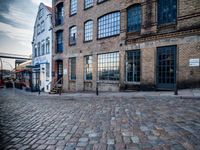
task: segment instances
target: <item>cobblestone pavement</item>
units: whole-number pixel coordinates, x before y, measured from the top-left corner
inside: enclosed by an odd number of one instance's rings
[[[8,89],[0,89],[0,149],[17,149],[21,150],[30,149],[37,149],[78,150],[121,150],[125,149],[130,150],[158,150],[162,149],[181,150],[196,150],[200,149],[200,100],[196,99],[182,99],[175,97],[154,97],[134,98],[118,97],[114,96],[110,97],[94,97],[71,98],[55,96],[41,96],[26,94],[18,90]]]

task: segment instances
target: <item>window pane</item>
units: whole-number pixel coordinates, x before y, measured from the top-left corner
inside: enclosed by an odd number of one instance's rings
[[[113,53],[102,54],[98,55],[98,70],[99,80],[119,80],[119,53],[117,52]]]
[[[72,15],[77,13],[77,0],[71,0],[70,7],[70,14]]]
[[[92,56],[85,56],[85,80],[92,80]]]
[[[72,58],[68,59],[70,60],[70,79],[72,80],[76,80],[76,58]]]
[[[159,25],[169,23],[176,22],[177,14],[177,0],[158,0],[158,23]]]
[[[141,27],[141,6],[139,5],[133,5],[135,6],[130,6],[132,7],[128,8],[127,13],[127,30],[128,32],[135,31],[140,31]]]
[[[84,3],[84,8],[88,8],[92,6],[93,6],[93,0],[85,0]]]
[[[112,13],[104,16],[98,19],[98,38],[108,37],[111,36],[116,35],[120,33],[120,12],[114,12],[116,13]]]
[[[140,82],[140,52],[139,50],[136,50],[132,51],[127,51],[126,58],[126,81],[133,82]]]
[[[56,33],[57,47],[57,52],[63,52],[63,31],[60,31]]]
[[[76,26],[74,26],[70,28],[70,33],[69,37],[70,35],[69,40],[69,44],[72,45],[76,44],[76,40],[77,32]]]
[[[84,29],[85,27],[84,31],[85,29],[84,34],[85,32],[84,39],[85,41],[89,41],[93,39],[93,21],[87,21],[85,24],[85,25]]]

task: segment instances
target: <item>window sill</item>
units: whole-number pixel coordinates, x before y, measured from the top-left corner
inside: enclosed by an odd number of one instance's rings
[[[90,6],[86,8],[84,6],[84,11],[86,11],[91,8],[94,7],[92,6],[94,5]]]
[[[85,83],[92,83],[92,80],[84,80]]]
[[[100,38],[97,38],[97,40],[101,40],[109,38],[116,37],[120,35],[120,33],[118,34],[109,36]]]
[[[168,23],[157,25],[158,30],[160,28],[167,28],[176,27],[177,23],[178,22],[171,22],[173,23]]]
[[[73,13],[75,14],[70,14],[69,17],[72,17],[76,15],[78,13]]]
[[[83,43],[88,43],[93,41],[94,40],[90,40],[86,41],[83,41]]]
[[[74,78],[73,80],[71,79],[70,78],[69,82],[76,82],[76,80]]]
[[[109,0],[104,0],[100,2],[98,2],[98,0],[97,1],[97,3],[98,5],[103,3],[107,1]]]
[[[97,83],[102,84],[119,84],[119,81],[115,81],[107,80],[98,80]]]
[[[140,82],[136,82],[132,81],[134,82],[129,81],[125,81],[125,84],[138,85],[140,85]]]

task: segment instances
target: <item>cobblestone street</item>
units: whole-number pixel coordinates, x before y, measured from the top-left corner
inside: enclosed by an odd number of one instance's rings
[[[17,149],[21,150],[28,149],[37,149],[78,150],[121,150],[125,149],[130,150],[153,150],[167,149],[176,150],[196,150],[200,149],[200,99],[183,99],[176,97],[159,96],[155,97],[140,97],[112,96],[98,97],[94,95],[89,97],[73,98],[65,96],[31,95],[31,93],[12,89],[0,89],[0,149]]]

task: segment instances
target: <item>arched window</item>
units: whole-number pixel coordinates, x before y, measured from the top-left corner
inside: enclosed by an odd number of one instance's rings
[[[176,22],[177,14],[177,0],[160,0],[156,1],[158,2],[158,13],[157,17],[158,15],[157,21],[158,19],[158,25],[166,24],[168,23],[172,23]]]
[[[112,12],[114,13],[110,13],[103,16],[98,19],[98,38],[101,38],[113,36],[119,34],[120,34],[120,12]]]
[[[139,5],[133,5],[127,8],[127,32],[139,32],[141,29],[141,6]]]
[[[84,41],[91,41],[93,38],[93,22],[94,21],[90,20],[86,22],[85,21],[84,28]]]

